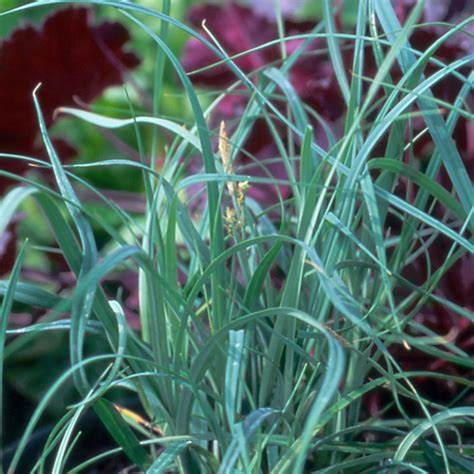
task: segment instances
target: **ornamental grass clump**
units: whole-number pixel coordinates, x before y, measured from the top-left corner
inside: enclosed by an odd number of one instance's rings
[[[271,9],[233,2],[192,7],[187,18],[171,9],[171,1],[164,0],[161,11],[148,8],[148,3],[94,0],[85,7],[68,7],[52,13],[39,29],[31,27],[11,35],[0,47],[0,56],[26,31],[55,48],[74,51],[81,42],[61,35],[69,15],[78,15],[83,26],[93,30],[91,68],[106,68],[92,90],[84,78],[91,70],[70,68],[66,92],[49,85],[63,77],[53,61],[37,66],[43,73],[15,92],[22,109],[5,99],[4,120],[28,109],[36,118],[14,125],[27,137],[10,148],[12,133],[0,131],[2,191],[0,205],[0,348],[4,362],[0,376],[4,388],[28,395],[36,405],[15,438],[10,398],[0,399],[7,442],[0,440],[3,467],[10,472],[164,472],[255,473],[473,472],[473,237],[472,21],[469,3],[394,0],[322,1],[318,12],[303,2],[265,2]],[[48,383],[29,392],[18,381],[33,350],[36,373],[48,378]],[[98,128],[107,141],[107,154],[88,161],[81,159]],[[64,0],[40,0],[1,15],[28,14],[42,7],[75,3]],[[124,81],[128,84],[105,98],[93,103],[108,87]],[[92,27],[92,11],[115,18]],[[119,169],[124,182],[106,182]],[[47,366],[53,353],[62,370]],[[86,176],[101,180],[110,187],[90,184]],[[139,190],[127,179],[133,175],[141,178]],[[142,65],[132,45],[141,44]],[[63,154],[62,143],[78,151]]]

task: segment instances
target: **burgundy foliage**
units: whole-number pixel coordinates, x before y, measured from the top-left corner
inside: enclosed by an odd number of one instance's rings
[[[261,14],[260,9],[241,6],[228,1],[225,5],[202,5],[194,7],[190,12],[189,21],[205,38],[208,34],[201,28],[204,20],[206,28],[214,35],[228,55],[232,56],[272,41],[278,38],[278,29],[274,19]],[[326,46],[322,40],[314,40],[306,48],[305,52],[295,64],[289,73],[289,80],[303,101],[336,127],[335,122],[342,117],[344,103],[340,94],[335,75],[328,57],[314,54]],[[238,172],[255,176],[283,180],[288,178],[282,160],[274,160],[279,155],[265,120],[258,118],[244,146],[245,152],[238,155],[235,165]],[[281,62],[281,44],[274,44],[234,59],[237,66],[255,80],[257,72],[271,65],[278,66]],[[186,45],[182,61],[184,68],[189,72],[212,65],[220,60],[210,49],[197,39],[191,38]],[[194,84],[216,89],[222,89],[231,85],[237,78],[227,65],[223,64],[190,75]],[[242,114],[247,104],[247,97],[240,88],[235,95],[229,94],[219,105],[214,115],[214,124],[224,119],[227,125],[235,126],[237,120]],[[276,187],[272,185],[255,185],[250,187],[249,195],[263,205],[274,204],[278,199]],[[309,33],[314,26],[313,22],[302,22],[286,19],[284,26],[286,36]],[[286,53],[290,55],[303,44],[304,39],[294,39],[285,42]],[[290,186],[279,185],[278,190],[284,199],[290,196]],[[323,144],[328,141],[319,126],[315,124],[316,131]],[[281,128],[281,137],[285,136],[285,129]],[[280,108],[285,104],[274,103]]]
[[[15,218],[15,220],[11,221],[5,232],[0,235],[0,277],[10,271],[14,265],[16,252],[16,227],[17,223]]]
[[[87,103],[98,97],[109,86],[120,84],[127,69],[136,67],[139,63],[138,56],[123,49],[130,38],[125,26],[114,22],[103,22],[94,26],[92,9],[70,7],[53,14],[47,18],[40,29],[27,25],[19,28],[0,44],[0,107],[3,112],[0,118],[0,148],[2,152],[37,156],[44,154],[38,142],[38,123],[31,93],[38,83],[42,83],[39,97],[46,124],[49,128],[54,122],[54,112],[59,106],[74,106],[76,98]],[[0,158],[1,169],[18,174],[23,173],[27,168],[26,162],[7,158]],[[58,152],[65,158],[71,158],[75,153],[71,146],[61,140]],[[13,182],[0,175],[0,191]]]
[[[73,106],[78,99],[87,104],[102,94],[107,87],[120,84],[127,70],[136,67],[139,63],[138,56],[124,49],[130,37],[126,28],[118,22],[102,22],[94,25],[93,11],[88,8],[69,7],[50,15],[39,29],[29,24],[17,29],[7,38],[0,43],[0,124],[0,152],[47,158],[38,137],[38,121],[31,93],[38,84],[42,83],[38,95],[47,127],[51,127],[55,120],[54,111],[61,106]],[[6,234],[1,236],[0,275],[11,269],[15,253],[15,241],[11,226]],[[3,157],[0,160],[0,169],[20,176],[29,168],[26,161]],[[60,157],[65,161],[75,156],[75,149],[64,140],[55,138],[54,142]],[[0,196],[5,193],[6,189],[18,181],[0,175]]]

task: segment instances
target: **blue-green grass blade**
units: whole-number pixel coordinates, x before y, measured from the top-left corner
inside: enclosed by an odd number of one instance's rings
[[[4,372],[4,352],[9,316],[12,309],[16,287],[18,282],[27,244],[24,243],[17,257],[8,282],[7,290],[3,298],[0,310],[0,459],[2,458],[3,450],[3,421],[4,417],[3,394]]]
[[[157,47],[155,62],[153,88],[153,116],[157,117],[159,113],[161,99],[163,91],[164,75],[166,63],[166,55],[161,48]],[[152,138],[151,157],[150,166],[152,169],[156,169],[157,146],[158,135],[156,130],[154,130]],[[166,44],[168,42],[169,34],[169,22],[165,21],[161,21],[160,28],[160,36]],[[162,13],[169,18],[171,7],[171,0],[163,0],[162,5]]]
[[[329,54],[342,95],[346,103],[348,103],[350,99],[350,89],[346,74],[346,69],[343,62],[339,40],[336,34],[334,16],[334,6],[332,0],[324,0],[323,5],[324,21],[327,34],[327,39]]]
[[[45,309],[52,309],[64,301],[64,298],[56,294],[44,289],[28,283],[18,282],[15,288],[14,296],[14,300],[18,302],[33,306],[34,307]],[[5,296],[8,290],[9,282],[4,280],[0,282],[0,296]]]
[[[190,445],[191,441],[184,441],[168,445],[165,449],[146,471],[147,474],[165,474],[176,460],[181,453]]]
[[[396,175],[405,176],[418,185],[428,194],[434,197],[449,210],[459,219],[463,221],[466,219],[467,215],[463,208],[453,196],[445,188],[422,172],[398,160],[387,158],[378,158],[368,161],[368,169],[378,169],[390,171]]]
[[[72,230],[57,206],[51,199],[44,195],[38,194],[36,198],[48,219],[58,243],[69,266],[74,273],[79,273],[81,266],[81,256],[80,247]],[[97,317],[103,326],[113,346],[116,347],[118,342],[118,334],[115,315],[108,301],[102,288],[99,287],[97,291],[93,309]],[[155,410],[167,418],[169,415],[162,404],[159,398],[159,391],[156,385],[156,381],[150,380],[143,380],[143,387],[138,386],[138,390],[146,390],[146,402],[153,405]],[[137,338],[130,338],[130,344],[127,348],[127,352],[132,355],[141,357],[150,360],[150,352]],[[141,372],[146,369],[146,365],[132,358],[129,362],[136,372]]]
[[[340,345],[328,331],[322,332],[328,344],[328,353],[324,377],[319,388],[318,393],[308,414],[303,431],[297,441],[297,449],[294,450],[297,454],[295,466],[295,473],[303,472],[309,448],[314,435],[314,429],[317,426],[330,403],[334,398],[344,374],[345,362],[345,358],[344,353]],[[293,451],[293,446],[288,449]]]
[[[356,36],[354,42],[354,51],[352,67],[352,75],[350,87],[350,94],[348,102],[348,108],[345,121],[345,130],[350,130],[354,121],[356,118],[362,104],[362,87],[363,85],[361,77],[364,69],[364,50],[366,43],[366,39],[364,38],[367,27],[367,0],[359,0],[357,8]]]
[[[64,107],[57,110],[61,113],[76,117],[88,123],[101,127],[109,129],[117,129],[135,124],[147,124],[162,128],[171,132],[193,146],[197,151],[201,151],[201,145],[199,139],[192,133],[182,126],[173,121],[156,117],[139,116],[129,119],[120,119],[105,116],[83,110],[68,107]]]
[[[264,421],[271,416],[279,413],[279,411],[271,408],[259,408],[247,416],[245,420],[242,422],[243,426],[240,435],[244,437],[244,443],[248,444],[251,440],[255,432]],[[234,466],[237,463],[240,452],[240,442],[234,437],[228,449],[224,455],[219,469],[217,474],[234,474],[235,472]]]
[[[235,417],[239,404],[239,393],[241,393],[240,381],[242,377],[242,361],[244,353],[244,349],[245,331],[242,330],[238,331],[229,331],[229,341],[227,355],[224,391],[225,389],[225,404],[227,420],[232,433],[234,431]]]
[[[94,405],[94,409],[98,414],[111,435],[117,443],[121,447],[132,462],[142,469],[146,468],[149,464],[150,460],[147,452],[140,443],[136,436],[111,403],[104,399],[99,399]]]
[[[36,323],[25,327],[15,329],[11,329],[7,330],[7,335],[18,335],[27,334],[31,332],[38,333],[48,331],[70,331],[70,320],[56,320],[58,321]],[[104,336],[103,327],[96,321],[89,321],[87,327],[87,332],[95,335],[96,336]]]
[[[4,196],[0,202],[0,235],[2,235],[15,213],[21,205],[25,199],[37,192],[36,188],[30,187],[19,187],[11,190]]]
[[[68,369],[55,381],[42,398],[36,407],[33,413],[30,417],[27,425],[18,443],[9,467],[7,472],[16,472],[18,464],[22,456],[23,456],[29,440],[42,415],[58,390],[67,382],[70,380],[74,372],[80,370],[76,365]],[[108,354],[108,355],[95,356],[88,359],[85,359],[80,363],[84,366],[90,365],[96,363],[113,360],[116,356]]]
[[[250,310],[256,310],[258,307],[258,299],[261,293],[262,287],[264,284],[265,280],[268,276],[271,268],[276,259],[281,251],[282,245],[280,242],[276,242],[264,256],[258,266],[255,270],[246,287],[243,303],[243,307]]]
[[[394,456],[394,461],[403,461],[408,454],[411,448],[423,434],[433,428],[434,425],[457,418],[466,418],[466,425],[474,425],[474,422],[469,419],[474,417],[474,407],[460,407],[442,411],[433,415],[431,420],[426,420],[421,423],[411,431],[406,436],[401,442]]]
[[[80,211],[80,203],[63,169],[49,136],[39,102],[37,97],[38,85],[33,92],[33,98],[39,122],[42,138],[49,156],[58,186],[62,195],[75,205],[66,202],[65,204],[73,220],[81,239],[82,249],[81,270],[78,276],[78,282],[94,267],[97,259],[97,250],[92,229],[88,222]],[[71,316],[72,324],[70,334],[70,355],[72,365],[79,364],[83,356],[83,345],[85,333],[85,325],[91,313],[96,287],[90,287],[81,302],[72,309]],[[89,389],[85,372],[74,373],[76,386],[81,391],[85,392]]]

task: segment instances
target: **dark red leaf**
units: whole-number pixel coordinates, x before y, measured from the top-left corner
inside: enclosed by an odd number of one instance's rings
[[[0,151],[27,155],[38,154],[38,149],[35,141],[38,133],[37,119],[32,99],[32,92],[38,83],[43,83],[39,93],[40,102],[47,126],[51,126],[54,121],[54,111],[60,106],[75,105],[75,98],[87,103],[100,96],[107,87],[120,84],[126,71],[137,66],[140,62],[136,55],[123,49],[129,38],[129,34],[125,27],[115,22],[105,22],[94,26],[92,9],[69,7],[55,13],[48,17],[40,28],[27,25],[19,28],[0,44],[0,108],[2,112],[0,119]],[[17,173],[25,172],[27,163],[4,158],[0,158],[0,168]],[[0,193],[11,180],[0,177]],[[71,147],[65,157],[71,156]]]
[[[5,231],[0,236],[0,277],[8,273],[12,270],[15,261],[16,255],[16,228],[18,220],[16,217],[10,223]]]
[[[191,24],[198,29],[206,37],[207,33],[202,24],[209,30],[229,56],[250,50],[279,38],[278,28],[274,17],[262,15],[257,8],[240,6],[233,2],[229,2],[224,5],[200,5],[191,9],[189,19]],[[329,121],[332,127],[337,128],[336,121],[341,118],[344,108],[344,104],[328,54],[316,54],[327,47],[323,40],[313,40],[289,71],[288,78],[296,91],[304,102]],[[234,164],[237,172],[260,177],[288,180],[287,173],[271,133],[263,119],[257,119],[245,143]],[[281,45],[276,44],[253,51],[234,60],[244,73],[251,75],[260,69],[274,65],[278,67],[281,61]],[[228,95],[218,105],[211,122],[215,125],[224,120],[230,133],[235,127],[247,104],[246,90],[243,88],[238,90],[236,95]],[[209,66],[218,61],[218,57],[203,43],[193,38],[186,44],[182,60],[184,68],[189,72]],[[191,79],[195,84],[218,89],[230,86],[237,78],[227,64],[222,64],[191,75]],[[278,201],[278,190],[285,200],[291,195],[290,185],[280,185],[260,184],[251,186],[247,194],[263,205],[273,204]],[[285,20],[284,27],[287,37],[309,32],[314,27],[314,23]],[[300,39],[292,39],[284,43],[288,56],[297,50],[304,41]],[[313,123],[321,147],[327,142],[327,138],[318,123]],[[282,102],[274,104],[280,108],[286,105]],[[283,127],[280,134],[285,137],[285,131]],[[194,166],[192,172],[200,172]],[[275,127],[281,127],[277,122]]]
[[[256,14],[254,9],[230,2],[224,5],[200,5],[192,8],[189,15],[189,22],[202,33],[204,37],[209,37],[202,26],[204,21],[206,29],[210,31],[229,56],[247,51],[279,38],[277,25],[273,18],[269,18]],[[183,66],[188,72],[208,66],[220,60],[208,47],[198,40],[193,38],[186,43],[182,60]],[[280,45],[276,44],[245,54],[233,61],[247,74],[252,73],[263,67],[281,59]],[[223,64],[190,76],[194,83],[216,88],[230,85],[236,78],[227,64]],[[310,22],[287,21],[285,23],[285,31],[287,36],[308,32],[315,25]],[[295,41],[285,42],[287,50],[294,49]]]
[[[230,56],[246,51],[271,40],[277,37],[276,25],[265,18],[257,15],[249,8],[230,3],[224,6],[216,5],[200,5],[190,9],[189,20],[192,26],[201,30],[202,35],[208,36],[201,27],[204,21],[206,27],[217,39],[220,45],[226,52]],[[208,47],[198,40],[193,38],[186,45],[182,61],[185,69],[190,71],[210,65],[220,60]],[[215,87],[228,86],[236,79],[228,66],[224,64],[193,75],[192,79],[195,83]],[[273,47],[249,53],[234,61],[246,73],[253,72],[269,62],[269,57],[274,57],[278,50]]]

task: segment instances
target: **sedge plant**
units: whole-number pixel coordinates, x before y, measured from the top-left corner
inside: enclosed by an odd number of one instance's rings
[[[45,125],[38,86],[31,94],[49,161],[11,155],[52,171],[55,189],[22,176],[0,203],[0,232],[6,228],[18,208],[34,201],[76,281],[68,293],[55,294],[43,286],[24,281],[21,269],[30,243],[24,243],[9,278],[0,283],[1,300],[0,351],[6,361],[34,340],[58,331],[68,335],[69,368],[44,394],[4,468],[13,474],[28,454],[28,442],[58,390],[72,384],[78,396],[50,429],[30,472],[86,472],[102,461],[121,455],[140,472],[277,473],[443,472],[464,473],[474,472],[472,428],[474,409],[468,402],[473,385],[467,374],[474,367],[468,353],[419,323],[416,316],[424,305],[439,303],[472,324],[472,312],[434,293],[438,283],[457,261],[472,252],[473,204],[472,185],[452,134],[459,119],[473,119],[466,105],[473,79],[461,71],[474,60],[468,56],[446,65],[434,58],[435,50],[456,32],[454,27],[424,52],[412,49],[409,38],[420,19],[424,2],[418,2],[402,26],[389,0],[358,0],[354,34],[337,33],[332,2],[323,0],[322,21],[310,32],[299,36],[300,46],[289,54],[284,46],[289,39],[280,27],[281,60],[249,76],[213,35],[203,36],[170,15],[170,2],[164,1],[162,12],[143,6],[141,2],[93,0],[80,3],[112,8],[157,46],[152,115],[137,113],[132,105],[127,119],[76,108],[61,108],[58,113],[91,126],[113,131],[127,127],[134,132],[141,160],[103,159],[84,165],[62,165]],[[292,69],[314,38],[324,38],[344,104],[342,134],[328,134],[328,145],[323,147],[314,134],[314,115],[289,81]],[[204,101],[168,44],[169,29],[178,29],[198,40],[217,56],[219,64],[234,74],[233,87],[247,96],[245,110],[234,125],[212,123],[213,112],[230,91],[220,91],[213,102]],[[146,205],[142,216],[131,214],[89,185],[119,224],[110,226],[82,202],[76,190],[89,186],[75,172],[86,166],[107,174],[114,166],[141,171]],[[116,448],[79,462],[75,457],[79,419],[93,411],[116,443]],[[278,155],[259,162],[264,172],[255,176],[234,165],[257,121],[265,122]],[[111,272],[127,268],[135,273],[139,290],[139,329],[130,328],[120,296],[110,297],[102,283]],[[193,120],[190,126],[160,115],[164,66],[172,69],[187,99]],[[404,368],[392,347],[425,353],[466,369],[463,375]],[[410,276],[410,264],[420,256],[430,262],[430,243],[441,237],[448,248],[446,260],[420,283]],[[428,163],[424,169],[404,159],[421,136],[412,136],[415,117],[435,144]],[[417,379],[446,380],[461,387],[461,396],[447,404],[419,391]],[[9,329],[9,316],[15,303],[44,309],[41,321],[20,330]],[[453,75],[463,83],[453,104],[437,100],[430,90],[445,78]],[[159,133],[172,136],[161,167],[155,163]],[[251,190],[274,185],[276,199],[270,205],[255,198]],[[387,405],[376,415],[370,413],[367,396],[383,392]],[[40,0],[15,9],[16,13],[47,6],[74,3],[66,0]],[[377,65],[375,77],[367,78],[364,50],[371,50]],[[264,170],[277,159],[287,176],[281,180]],[[113,403],[118,394],[137,403],[139,410]],[[108,245],[98,248],[93,228],[108,234]],[[152,160],[147,157],[144,131],[152,128]],[[88,354],[85,346],[90,339],[100,341],[101,353]],[[453,192],[436,179],[441,168],[448,174]],[[203,170],[189,173],[189,161],[199,159]],[[431,62],[439,66],[436,73],[426,77],[424,71]],[[343,63],[347,48],[351,56],[351,75]],[[398,192],[400,180],[416,194]],[[198,188],[198,198],[191,200],[189,191]],[[431,212],[436,205],[444,210],[441,216]],[[391,77],[394,66],[401,71],[398,78]]]

